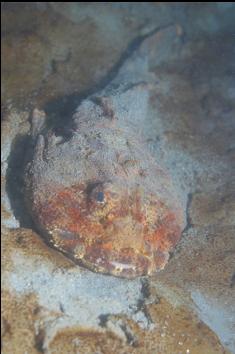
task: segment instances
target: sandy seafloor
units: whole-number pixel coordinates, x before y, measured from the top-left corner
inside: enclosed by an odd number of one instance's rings
[[[2,8],[2,268],[2,353],[7,354],[62,353],[96,354],[100,353],[196,354],[235,353],[235,122],[235,5],[231,3],[175,3],[52,3],[4,3]],[[169,23],[176,25],[178,36],[177,41],[166,55],[159,50],[159,54],[150,66],[157,83],[150,101],[149,113],[144,123],[149,135],[149,145],[157,161],[166,166],[185,204],[186,227],[179,243],[164,270],[154,276],[128,280],[97,274],[76,265],[62,254],[47,246],[33,228],[23,204],[22,175],[23,157],[29,147],[28,142],[30,114],[35,107],[46,111],[52,125],[64,126],[81,98],[105,79],[108,83],[110,72],[131,41],[145,31]],[[168,44],[163,42],[163,50]]]

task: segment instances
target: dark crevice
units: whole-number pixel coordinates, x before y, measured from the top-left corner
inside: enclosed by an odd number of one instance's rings
[[[128,325],[122,322],[120,323],[116,322],[118,323],[115,325],[119,326],[125,335],[127,343],[128,344],[134,347],[137,347],[138,345],[138,341],[128,326]],[[98,317],[99,321],[99,326],[103,327],[101,328],[107,328],[108,330],[107,323],[112,315],[110,314],[103,314]]]
[[[120,327],[124,333],[126,337],[127,343],[132,346],[134,347],[138,347],[139,344],[137,338],[133,334],[127,325],[123,323],[123,324],[120,325]]]
[[[142,284],[141,293],[143,297],[143,299],[149,298],[151,294],[149,281],[148,280],[147,278],[143,278],[141,282]]]
[[[153,323],[153,321],[146,305],[146,300],[150,299],[151,294],[149,281],[148,280],[147,278],[142,278],[141,281],[142,285],[141,292],[142,297],[138,300],[136,313],[140,311],[142,311],[144,314],[147,320],[148,324],[149,325]],[[159,299],[156,299],[156,303],[158,300]]]
[[[28,160],[31,156],[32,148],[30,135],[20,135],[15,138],[12,144],[11,153],[8,160],[8,166],[6,176],[6,191],[9,198],[10,204],[15,217],[19,222],[21,227],[32,228],[33,225],[32,220],[27,211],[25,201],[24,194],[25,196],[24,189],[25,191],[24,178],[25,168]]]
[[[182,230],[182,234],[186,233],[189,229],[193,227],[193,225],[190,214],[190,208],[194,193],[188,193],[188,196],[186,206],[186,225],[183,231]]]
[[[65,64],[69,63],[70,59],[71,61],[72,53],[70,48],[69,48],[68,52],[65,57],[65,58],[60,60],[56,59],[52,59],[51,62],[51,74],[55,74],[58,73],[58,65],[62,63]]]
[[[235,284],[235,271],[231,278],[230,285],[231,288],[234,288]]]
[[[99,322],[99,326],[104,327],[102,328],[106,327],[108,320],[108,319],[110,315],[111,314],[103,314],[98,317]]]
[[[41,353],[45,353],[44,347],[45,333],[44,329],[40,329],[38,333],[39,334],[35,334],[35,348]]]
[[[60,311],[63,313],[65,313],[65,310],[63,305],[60,301],[59,305]]]

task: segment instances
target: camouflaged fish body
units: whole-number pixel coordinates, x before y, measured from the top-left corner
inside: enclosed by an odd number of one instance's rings
[[[33,219],[41,233],[57,248],[74,260],[92,270],[129,278],[141,275],[152,274],[165,266],[170,252],[179,240],[184,224],[183,212],[169,177],[149,152],[143,136],[144,124],[148,109],[149,93],[152,77],[148,70],[149,57],[153,54],[149,49],[152,45],[154,54],[162,36],[173,36],[174,29],[170,28],[161,34],[157,33],[145,39],[139,48],[123,65],[116,77],[104,90],[85,99],[78,107],[72,118],[74,129],[72,136],[67,142],[56,136],[50,131],[43,135],[34,133],[38,130],[32,127],[34,137],[37,141],[33,157],[25,177],[27,204]],[[38,125],[38,112],[35,111],[33,122]]]

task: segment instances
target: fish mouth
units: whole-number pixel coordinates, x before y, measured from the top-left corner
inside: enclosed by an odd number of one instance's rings
[[[154,274],[158,271],[164,268],[168,261],[169,257],[169,252],[163,250],[146,247],[139,248],[137,244],[132,242],[128,241],[126,247],[121,246],[119,240],[118,235],[115,235],[115,239],[107,241],[101,240],[91,243],[86,239],[77,234],[72,233],[59,229],[55,229],[49,233],[51,234],[53,241],[53,245],[59,250],[80,265],[85,267],[95,272],[131,279],[141,276]],[[138,235],[134,236],[138,239]]]

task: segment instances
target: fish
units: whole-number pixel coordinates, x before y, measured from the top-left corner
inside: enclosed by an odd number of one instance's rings
[[[105,87],[83,99],[72,115],[72,133],[68,140],[56,135],[53,129],[45,130],[46,114],[36,108],[32,115],[31,137],[34,142],[31,159],[25,171],[25,196],[27,208],[37,229],[48,243],[79,265],[95,272],[131,279],[140,276],[153,275],[165,267],[173,250],[180,239],[185,223],[185,213],[168,171],[157,161],[157,157],[152,154],[145,139],[144,129],[149,106],[150,92],[154,84],[153,76],[150,70],[150,61],[156,59],[165,45],[167,54],[169,40],[174,42],[177,32],[175,26],[171,25],[144,35],[139,44],[125,59],[118,69],[116,75]]]

